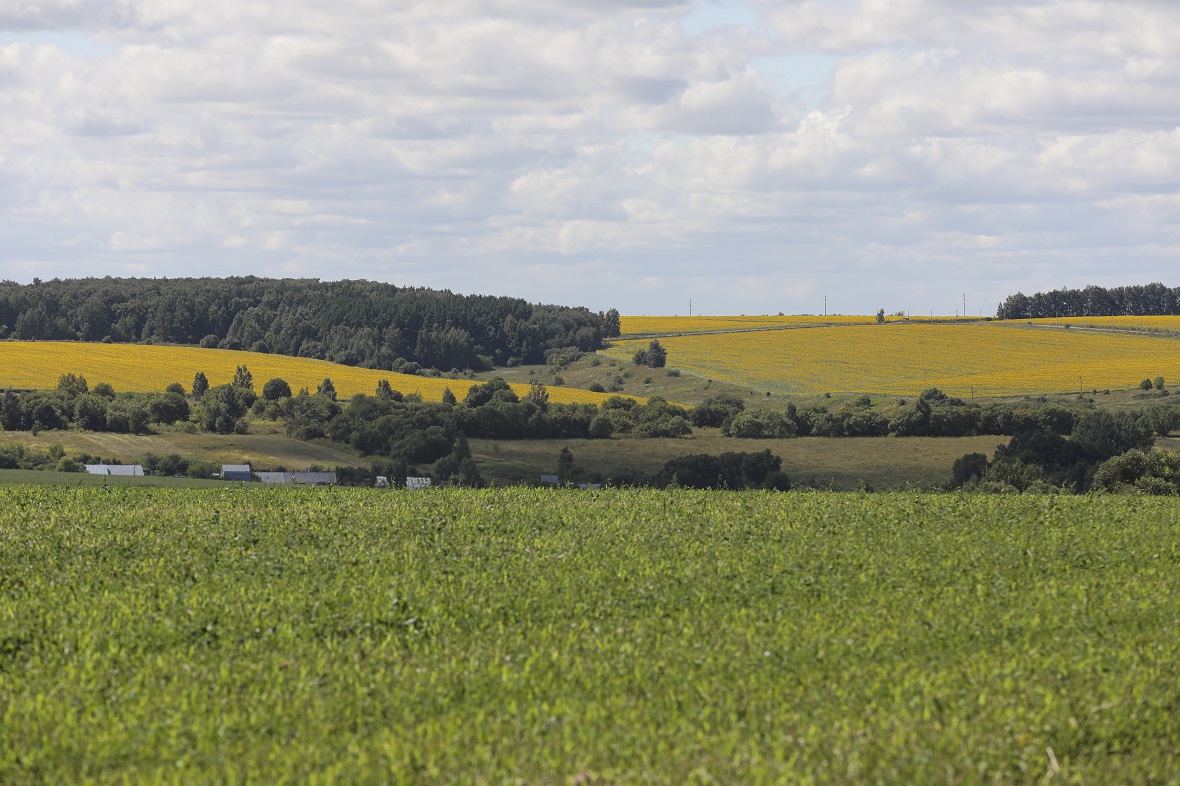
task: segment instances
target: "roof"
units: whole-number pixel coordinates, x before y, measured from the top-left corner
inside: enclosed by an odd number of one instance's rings
[[[243,472],[247,473],[251,472],[251,465],[247,463],[248,464],[222,464],[222,473],[231,472]]]
[[[143,466],[139,464],[127,465],[87,464],[84,469],[90,474],[98,475],[121,476],[144,476]]]
[[[279,484],[283,484],[291,482],[291,477],[292,473],[284,472],[256,472],[258,478],[262,483]]]
[[[295,483],[300,484],[333,484],[337,482],[337,474],[333,472],[256,472],[258,478],[262,483],[281,484]]]
[[[337,476],[336,472],[312,472],[296,472],[292,473],[294,482],[306,484],[332,484],[337,482]]]

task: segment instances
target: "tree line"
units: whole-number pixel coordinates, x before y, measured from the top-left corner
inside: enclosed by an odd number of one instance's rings
[[[708,398],[691,411],[693,426],[718,427],[727,436],[747,439],[805,437],[866,437],[895,436],[960,437],[985,435],[1010,436],[1026,431],[1044,429],[1065,437],[1071,433],[1085,407],[1070,408],[1047,402],[1031,402],[1026,404],[990,403],[982,406],[949,396],[935,387],[922,392],[912,403],[902,400],[893,409],[883,412],[873,406],[869,395],[857,396],[834,409],[822,404],[801,409],[790,403],[783,411],[767,409],[748,411],[740,398],[724,395]],[[1145,408],[1143,417],[1153,431],[1163,436],[1180,426],[1180,406],[1157,404]]]
[[[604,340],[619,335],[619,312],[595,313],[586,308],[531,304],[520,298],[454,294],[450,292],[365,281],[322,282],[314,279],[267,279],[252,277],[157,279],[118,278],[54,280],[23,285],[8,281],[0,282],[0,338],[185,344],[323,359],[347,365],[415,373],[419,368],[476,369],[544,362],[546,351],[570,346],[586,352],[602,348]]]
[[[294,391],[283,379],[269,379],[257,393],[251,371],[239,365],[230,383],[211,388],[204,373],[196,373],[189,392],[178,382],[155,394],[116,393],[106,382],[91,387],[82,375],[64,374],[55,390],[0,393],[0,427],[8,431],[68,429],[144,433],[154,424],[225,434],[247,432],[253,418],[282,422],[288,435],[303,440],[328,439],[351,448],[372,461],[370,470],[344,470],[343,482],[363,482],[381,474],[395,478],[424,474],[441,481],[477,486],[482,481],[468,445],[468,439],[605,439],[617,434],[664,438],[688,436],[694,427],[716,427],[732,438],[1009,435],[1013,438],[990,458],[982,454],[965,455],[952,467],[953,485],[994,491],[1060,488],[1083,492],[1091,488],[1152,493],[1180,492],[1180,461],[1163,460],[1150,450],[1154,438],[1180,428],[1180,402],[1151,404],[1138,413],[1097,411],[1090,400],[1069,408],[1046,401],[978,406],[929,388],[914,401],[880,413],[868,396],[855,397],[834,410],[825,406],[749,411],[741,399],[726,395],[710,398],[690,410],[655,397],[643,403],[617,395],[597,404],[553,404],[544,385],[536,382],[521,396],[499,377],[470,388],[461,401],[447,388],[440,402],[425,402],[416,394],[404,395],[382,379],[371,395],[359,394],[340,402],[329,377],[314,389]],[[779,461],[767,451],[756,454],[691,455],[672,459],[654,476],[627,469],[609,477],[585,472],[573,479],[635,485],[681,485],[702,488],[790,488]],[[12,454],[0,460],[2,466],[60,463],[61,457]],[[184,473],[177,457],[161,457],[158,470]]]
[[[1180,287],[1170,288],[1161,283],[1153,283],[1145,285],[1125,286],[1108,289],[1093,285],[1080,289],[1063,289],[1026,295],[1019,292],[1006,298],[997,308],[997,318],[1009,320],[1051,318],[1062,316],[1116,316],[1173,315],[1180,314]]]
[[[981,453],[965,454],[952,466],[953,486],[991,492],[1064,490],[1080,493],[1093,489],[1104,491],[1132,490],[1152,494],[1176,494],[1180,489],[1180,464],[1172,453],[1151,450],[1159,430],[1158,423],[1147,414],[1122,411],[1093,410],[1080,414],[1068,438],[1045,426],[1027,428],[1015,434],[1007,445],[998,445],[991,460]],[[1151,477],[1153,469],[1166,474]]]

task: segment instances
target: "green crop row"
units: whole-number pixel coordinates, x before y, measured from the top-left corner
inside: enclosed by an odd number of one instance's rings
[[[1167,500],[890,494],[507,490],[398,493],[353,490],[0,487],[0,783],[926,783],[1176,783],[1180,765],[1180,505]]]

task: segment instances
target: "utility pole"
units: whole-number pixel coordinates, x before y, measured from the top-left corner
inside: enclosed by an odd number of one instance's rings
[[[964,291],[963,296],[963,309],[962,313],[964,318],[966,318],[966,296]]]
[[[692,300],[690,297],[689,303],[688,314],[690,318],[692,315]]]
[[[827,296],[825,293],[824,298],[824,315],[826,318],[827,314]]]

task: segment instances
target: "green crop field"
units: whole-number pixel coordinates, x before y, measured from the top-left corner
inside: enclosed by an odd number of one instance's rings
[[[1039,496],[532,490],[396,492],[340,489],[65,487],[0,487],[0,783],[921,783],[1176,783],[1180,767],[1180,508],[1174,500]]]

